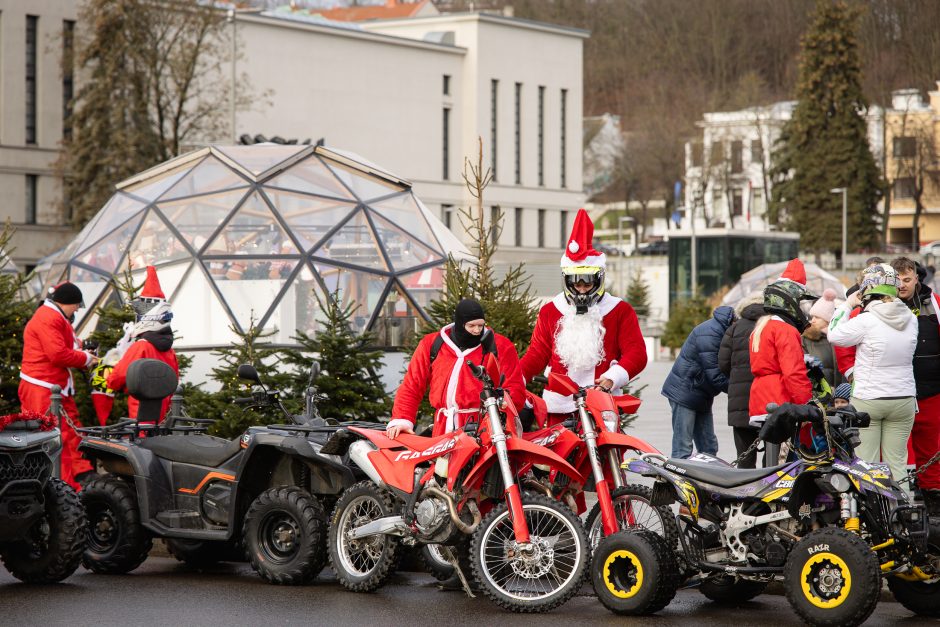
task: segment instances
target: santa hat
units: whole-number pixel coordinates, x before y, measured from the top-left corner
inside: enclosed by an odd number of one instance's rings
[[[798,259],[791,259],[788,263],[779,280],[786,280],[791,281],[805,288],[807,283],[806,272],[803,263]]]
[[[167,300],[163,292],[154,266],[148,265],[146,268],[146,277],[144,285],[139,295],[140,299],[163,300]]]
[[[606,255],[597,251],[592,248],[594,226],[587,212],[582,208],[577,213],[566,248],[565,253],[561,259],[561,267],[586,266],[591,266],[603,268],[606,266]]]

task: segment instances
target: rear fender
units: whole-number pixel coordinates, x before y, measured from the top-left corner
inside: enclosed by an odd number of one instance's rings
[[[679,477],[663,468],[639,459],[633,459],[626,463],[625,467],[632,472],[645,476],[663,480],[673,487],[680,504],[686,506],[693,517],[697,519],[701,505],[698,491],[695,485],[686,479]]]
[[[86,437],[80,443],[78,448],[84,457],[93,462],[100,461],[104,467],[109,473],[131,478],[135,475],[144,475],[143,464],[136,453],[139,449],[125,444],[104,439]]]

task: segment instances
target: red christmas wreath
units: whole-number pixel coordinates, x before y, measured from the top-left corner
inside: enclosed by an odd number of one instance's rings
[[[40,431],[49,431],[58,427],[56,418],[50,415],[27,411],[19,413],[0,416],[0,431],[4,431],[11,423],[22,421],[38,421]]]

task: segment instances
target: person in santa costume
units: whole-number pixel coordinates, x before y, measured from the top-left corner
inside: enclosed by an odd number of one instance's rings
[[[620,389],[644,369],[647,363],[647,353],[635,311],[630,304],[607,293],[604,284],[606,256],[592,248],[594,227],[586,211],[582,209],[577,214],[561,265],[564,290],[540,309],[527,351],[520,362],[523,377],[527,380],[544,372],[547,366],[553,372],[566,375],[582,386],[598,385],[607,389]],[[559,422],[576,409],[573,397],[547,389],[543,393],[551,423]]]
[[[767,314],[759,319],[750,338],[750,365],[754,380],[750,390],[749,411],[751,417],[767,415],[767,404],[774,403],[780,405],[784,403],[804,404],[812,398],[812,385],[808,377],[802,344],[802,334],[810,323],[801,307],[801,301],[818,299],[807,292],[805,267],[798,259],[792,259],[779,279],[764,289],[764,309]]]
[[[524,401],[525,389],[519,370],[518,354],[512,341],[485,326],[484,308],[474,299],[464,299],[457,305],[454,315],[454,322],[422,338],[410,361],[403,381],[397,391],[390,420],[386,428],[388,437],[394,439],[401,433],[413,433],[417,413],[422,399],[427,392],[430,404],[435,408],[433,435],[437,436],[460,428],[472,419],[478,421],[482,383],[473,376],[466,364],[468,360],[480,366],[489,353],[497,358],[501,374],[505,375],[503,386],[518,408]]]
[[[82,344],[75,334],[72,325],[76,311],[84,306],[81,290],[69,281],[54,287],[26,325],[23,336],[24,343],[18,392],[22,410],[43,413],[49,410],[51,388],[58,385],[61,389],[63,408],[75,426],[82,427],[73,395],[75,390],[70,368],[89,368],[98,361],[93,353],[81,350]],[[78,479],[93,470],[91,464],[77,451],[80,438],[67,421],[60,421],[59,427],[62,435],[61,478],[77,490],[81,488]]]
[[[115,391],[125,392],[127,371],[131,363],[142,358],[157,359],[169,365],[179,378],[179,369],[176,355],[172,348],[173,340],[173,333],[170,323],[174,315],[161,288],[154,266],[147,266],[145,283],[138,297],[131,303],[137,315],[137,321],[129,331],[128,335],[131,342],[107,379],[107,387]],[[139,402],[132,397],[128,397],[128,417],[133,419],[137,417]],[[167,397],[163,403],[160,420],[165,416],[169,408],[171,398]]]

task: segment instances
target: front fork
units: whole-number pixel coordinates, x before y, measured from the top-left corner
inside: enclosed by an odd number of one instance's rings
[[[613,506],[609,485],[604,475],[600,460],[600,455],[597,443],[597,435],[594,423],[586,409],[584,396],[579,394],[575,398],[581,422],[582,429],[595,482],[595,488],[601,512],[604,536],[612,535],[620,529]],[[611,472],[615,486],[619,487],[620,479],[619,466],[615,472]],[[607,452],[610,460],[610,455],[617,456],[613,448]],[[612,465],[612,471],[616,465]]]
[[[488,397],[483,401],[490,424],[491,439],[495,448],[505,490],[504,494],[513,524],[514,533],[516,541],[521,544],[526,544],[530,542],[529,532],[524,514],[521,496],[521,492],[510,467],[506,442],[506,436],[502,426],[498,406],[498,399],[494,397]]]

